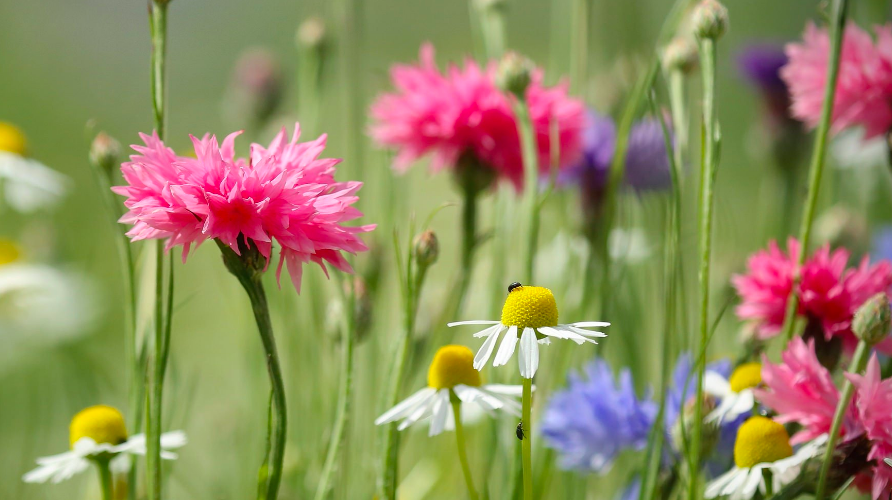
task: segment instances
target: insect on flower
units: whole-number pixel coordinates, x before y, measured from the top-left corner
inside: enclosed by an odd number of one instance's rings
[[[521,283],[517,282],[512,282],[508,287],[508,292],[509,294],[518,288],[522,288],[523,286]]]
[[[523,422],[522,420],[517,424],[516,431],[516,436],[519,440],[523,440],[525,436],[523,426]]]

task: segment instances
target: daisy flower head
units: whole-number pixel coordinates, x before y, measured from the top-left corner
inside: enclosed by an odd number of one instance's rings
[[[704,377],[704,392],[720,400],[719,404],[707,417],[707,421],[716,421],[733,420],[752,411],[755,403],[755,399],[753,390],[761,384],[762,380],[761,372],[762,368],[761,363],[744,363],[736,368],[728,379],[713,371],[707,371]]]
[[[877,39],[851,21],[845,29],[841,51],[838,81],[832,114],[832,131],[836,132],[858,125],[864,128],[866,139],[886,134],[892,127],[892,25],[875,26],[874,31]],[[787,44],[786,51],[789,61],[780,74],[790,89],[793,115],[813,128],[819,123],[824,94],[830,44],[828,31],[809,23],[806,27],[802,42]]]
[[[370,133],[377,144],[398,150],[394,166],[398,170],[406,170],[413,162],[426,155],[431,155],[431,170],[472,166],[473,169],[487,171],[521,189],[523,181],[523,164],[516,117],[512,107],[512,98],[496,84],[497,62],[492,62],[483,68],[469,58],[463,65],[450,65],[444,73],[437,68],[432,44],[421,46],[418,65],[399,65],[392,68],[391,75],[396,91],[379,96],[370,109],[373,123]],[[581,134],[584,124],[584,107],[581,102],[569,96],[566,82],[550,88],[543,85],[543,72],[537,69],[532,72],[530,85],[526,89],[525,98],[529,108],[538,147],[539,161],[543,174],[551,170],[552,130],[556,126],[560,158],[556,167],[564,167],[575,161],[581,152]]]
[[[734,451],[735,466],[729,471],[707,484],[704,496],[708,499],[726,495],[730,500],[743,500],[752,498],[758,490],[764,494],[767,490],[763,473],[770,470],[772,481],[771,490],[776,491],[796,478],[802,465],[808,460],[818,455],[822,446],[826,441],[826,434],[804,445],[794,453],[788,433],[782,424],[763,416],[753,416],[746,420],[738,430]]]
[[[22,476],[24,481],[30,483],[58,483],[86,470],[91,463],[107,463],[113,472],[127,472],[130,467],[130,455],[146,455],[146,440],[143,434],[128,436],[123,415],[115,408],[103,404],[84,409],[75,415],[70,424],[70,451],[56,455],[37,458],[38,467]],[[161,434],[162,459],[172,460],[177,458],[176,453],[170,451],[186,445],[186,435],[181,430]]]
[[[307,142],[298,142],[300,130],[298,123],[289,142],[284,127],[268,147],[252,143],[249,158],[235,157],[235,139],[241,132],[231,133],[219,144],[215,136],[192,137],[195,158],[178,156],[155,135],[140,134],[145,144],[132,146],[137,153],[121,167],[126,185],[113,188],[114,192],[126,197],[125,205],[129,210],[120,221],[134,226],[127,234],[132,240],[165,239],[169,248],[182,245],[184,261],[192,248],[210,238],[244,258],[243,252],[257,253],[253,266],[264,270],[272,256],[272,246],[275,241],[280,247],[277,279],[286,265],[294,286],[299,292],[303,264],[313,262],[326,270],[325,262],[344,272],[353,272],[342,252],[354,254],[368,249],[357,234],[372,230],[375,225],[347,226],[343,224],[363,216],[353,205],[359,200],[356,194],[363,183],[334,181],[335,167],[340,160],[318,158],[325,148],[326,136]]]
[[[0,122],[0,186],[3,190],[3,197],[6,204],[15,211],[23,213],[30,213],[38,210],[51,208],[57,204],[67,192],[70,180],[66,177],[28,156],[27,138],[19,128],[9,123]]]
[[[464,321],[449,323],[449,327],[464,325],[491,325],[473,336],[486,338],[473,360],[474,369],[480,370],[485,366],[494,352],[497,341],[503,332],[507,332],[504,337],[494,358],[493,366],[504,366],[513,355],[519,342],[520,352],[518,359],[520,373],[523,378],[532,379],[538,369],[539,359],[539,344],[550,344],[552,338],[571,340],[582,346],[585,342],[596,344],[595,337],[607,337],[605,333],[589,330],[585,328],[606,327],[611,323],[593,321],[559,324],[557,304],[551,290],[543,287],[522,285],[518,283],[512,283],[508,288],[508,293],[502,312],[501,321],[481,320]]]
[[[496,384],[483,384],[481,375],[473,366],[473,353],[469,348],[459,345],[449,345],[439,348],[428,370],[428,387],[418,391],[383,414],[374,421],[377,426],[401,420],[397,430],[402,430],[427,417],[431,418],[428,436],[435,436],[446,430],[455,429],[455,419],[449,408],[452,403],[466,404],[477,406],[489,413],[499,409],[519,418],[521,409],[517,398],[521,395],[522,387]]]

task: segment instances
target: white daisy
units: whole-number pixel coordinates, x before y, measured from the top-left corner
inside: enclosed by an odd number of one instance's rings
[[[722,375],[713,371],[707,372],[704,377],[704,392],[720,400],[719,406],[708,415],[706,421],[711,422],[720,422],[724,420],[733,420],[741,415],[752,411],[755,403],[755,397],[753,391],[761,382],[761,363],[745,363],[736,368],[727,381]]]
[[[26,141],[22,132],[16,127],[8,123],[0,122],[0,184],[3,188],[3,196],[7,205],[17,211],[26,213],[55,205],[66,192],[70,181],[67,177],[26,156]]]
[[[750,500],[758,490],[764,494],[767,490],[763,475],[766,470],[771,472],[772,484],[772,491],[777,491],[794,480],[798,475],[801,467],[806,461],[820,455],[821,449],[827,440],[827,436],[823,435],[804,445],[794,453],[789,442],[789,435],[781,424],[762,416],[755,416],[750,418],[739,428],[734,450],[735,467],[706,485],[704,498],[728,497],[729,500]]]
[[[71,424],[71,451],[37,459],[38,467],[23,476],[23,481],[30,483],[58,483],[86,470],[92,462],[101,459],[109,460],[109,467],[112,472],[123,473],[128,471],[131,463],[130,455],[146,455],[146,440],[143,434],[127,437],[123,416],[113,407],[98,405],[83,410],[74,417]],[[186,434],[180,430],[161,434],[161,458],[169,460],[177,459],[177,454],[171,451],[187,444]]]
[[[538,369],[539,359],[539,344],[550,344],[551,338],[572,340],[580,345],[586,342],[597,343],[593,338],[606,337],[605,333],[587,330],[586,328],[610,326],[610,323],[593,321],[564,324],[558,324],[558,312],[555,299],[551,291],[547,288],[532,286],[523,286],[514,282],[509,288],[509,292],[504,305],[500,321],[475,320],[449,323],[449,327],[461,325],[492,325],[473,335],[486,339],[474,359],[474,368],[481,371],[492,355],[499,337],[503,332],[507,332],[496,353],[493,366],[504,366],[512,357],[519,341],[520,347],[519,366],[521,377],[532,379]]]
[[[466,346],[448,345],[439,349],[435,355],[428,372],[428,387],[418,391],[383,414],[374,421],[377,426],[401,420],[397,430],[402,430],[427,417],[431,417],[429,436],[434,436],[446,430],[454,430],[455,420],[451,410],[452,397],[457,398],[462,405],[474,405],[490,414],[495,410],[501,410],[518,417],[521,415],[521,406],[517,399],[522,393],[522,386],[492,384],[482,385],[480,374],[472,365],[473,353]]]

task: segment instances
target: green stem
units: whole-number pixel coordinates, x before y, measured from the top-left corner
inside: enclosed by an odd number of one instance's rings
[[[573,18],[571,24],[573,31],[573,55],[571,71],[571,81],[575,87],[574,90],[576,94],[584,97],[588,79],[588,71],[589,23],[591,16],[591,0],[574,0]]]
[[[532,396],[532,379],[523,378],[522,406],[522,419],[524,435],[522,442],[522,460],[524,500],[532,500],[533,496],[532,455],[532,444],[533,428],[531,416]]]
[[[703,137],[699,201],[699,284],[700,302],[698,359],[702,358],[706,351],[710,329],[709,318],[709,288],[714,210],[714,185],[718,161],[718,150],[720,139],[715,108],[715,84],[716,40],[711,38],[700,39],[701,68],[703,83]],[[691,446],[691,483],[688,496],[691,500],[697,499],[700,463],[702,424],[702,405],[698,403],[702,400],[705,363],[700,362],[697,368],[696,400]]]
[[[687,151],[688,137],[688,127],[685,94],[685,72],[678,68],[672,68],[670,72],[668,80],[669,84],[669,90],[670,106],[673,125],[673,129],[676,139],[676,144],[673,150],[675,163],[679,168],[683,164],[683,155]]]
[[[505,50],[506,42],[505,13],[505,0],[469,0],[475,4],[471,7],[478,10],[480,20],[486,55],[489,60],[496,60],[502,56]]]
[[[102,500],[114,500],[114,492],[112,476],[109,465],[109,459],[98,459],[96,463],[99,474],[99,478],[102,495]]]
[[[363,131],[364,109],[362,92],[363,88],[362,75],[362,50],[363,26],[362,19],[363,13],[362,0],[341,0],[341,36],[343,41],[342,48],[342,64],[341,68],[344,79],[345,102],[347,108],[346,116],[348,125],[347,134],[350,164],[354,165],[355,173],[352,178],[362,178],[364,167],[363,142],[364,138]]]
[[[800,278],[798,270],[804,263],[807,255],[813,222],[815,215],[825,161],[827,141],[830,129],[839,69],[841,48],[846,19],[848,0],[833,0],[831,10],[830,41],[830,52],[828,62],[826,83],[821,117],[818,127],[809,172],[808,190],[804,208],[804,214],[801,222],[799,240],[800,249],[798,257],[797,270],[788,301],[783,332],[783,337],[787,342],[793,337],[796,314],[800,298],[796,293]]]
[[[223,255],[223,259],[227,269],[236,277],[249,297],[267,362],[267,368],[273,394],[275,419],[272,449],[269,459],[270,468],[264,500],[276,500],[281,480],[287,431],[287,410],[284,384],[266,296],[262,282],[262,274],[266,262],[259,262],[264,258],[253,248],[242,248],[242,256],[237,255],[231,248],[217,240],[215,240]]]
[[[465,448],[465,439],[463,425],[461,419],[461,402],[454,392],[450,390],[450,397],[455,423],[455,429],[457,449],[470,500],[478,500],[479,496],[473,484],[473,480]]]
[[[815,496],[815,500],[823,500],[826,491],[828,474],[837,440],[839,436],[843,421],[854,393],[855,386],[848,378],[844,384],[835,412],[821,465]],[[849,372],[853,374],[859,374],[863,372],[867,364],[870,346],[866,341],[860,340],[853,355]]]
[[[315,496],[315,500],[325,500],[330,487],[331,478],[335,468],[349,418],[354,362],[355,328],[354,319],[355,303],[355,291],[352,286],[348,298],[348,319],[343,330],[344,342],[343,344],[338,406],[334,429],[330,441],[327,455],[320,481]]]
[[[462,246],[460,275],[455,304],[452,314],[448,320],[454,320],[463,308],[473,269],[473,261],[478,239],[477,228],[478,195],[480,191],[470,186],[464,186],[464,201],[462,209]]]
[[[528,106],[525,100],[518,98],[515,104],[515,110],[519,135],[521,143],[524,171],[524,183],[523,202],[526,213],[527,226],[525,235],[527,239],[524,257],[523,277],[526,283],[534,283],[534,266],[538,240],[540,212],[540,206],[538,192],[538,182],[539,170],[537,146]]]
[[[763,480],[765,484],[765,493],[763,498],[768,499],[774,496],[773,474],[771,469],[767,468],[762,471]]]
[[[165,353],[169,339],[170,328],[165,328],[164,315],[164,244],[160,239],[156,245],[156,262],[154,324],[155,331],[153,349],[153,366],[151,376],[151,391],[147,395],[148,411],[146,417],[147,451],[146,457],[149,498],[156,500],[162,499],[162,483],[161,444],[163,388],[166,363]],[[168,0],[155,0],[150,3],[151,61],[151,88],[155,129],[159,137],[164,141],[166,129],[166,53]],[[172,287],[173,269],[171,265],[170,270],[170,281]],[[167,317],[172,316],[172,310],[167,310]]]

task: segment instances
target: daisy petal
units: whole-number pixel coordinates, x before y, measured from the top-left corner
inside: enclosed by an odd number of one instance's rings
[[[471,320],[467,321],[452,322],[447,324],[448,327],[451,327],[463,325],[492,325],[499,324],[501,321],[481,320]]]
[[[519,363],[520,373],[523,378],[532,379],[538,369],[539,357],[539,349],[538,344],[534,330],[530,328],[525,328],[520,340],[520,350]]]
[[[398,420],[403,417],[411,414],[419,404],[425,402],[437,390],[430,388],[425,388],[418,391],[401,402],[380,416],[374,421],[375,425],[380,425]]]
[[[490,358],[499,336],[498,332],[489,335],[484,343],[475,355],[473,366],[476,370],[480,371],[486,364]]]
[[[518,341],[517,328],[516,326],[510,326],[504,337],[494,360],[493,366],[502,366],[506,364],[514,353]]]

